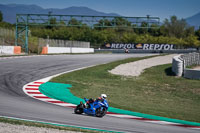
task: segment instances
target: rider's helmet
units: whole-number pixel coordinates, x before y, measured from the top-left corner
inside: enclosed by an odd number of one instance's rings
[[[107,95],[105,94],[101,94],[101,98],[104,99],[108,98],[107,97]]]

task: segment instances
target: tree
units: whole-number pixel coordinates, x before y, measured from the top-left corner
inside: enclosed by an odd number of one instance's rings
[[[0,22],[4,21],[3,20],[3,15],[1,11],[0,12]]]
[[[56,20],[57,22],[56,18],[51,18],[50,20],[50,24],[53,25],[57,24]]]
[[[103,19],[99,20],[100,21],[96,24],[94,24],[95,29],[100,29],[98,30],[102,29],[105,29],[105,27],[111,27],[112,25],[111,21],[110,21],[107,19]],[[100,26],[105,26],[103,28]]]
[[[50,18],[49,23],[48,21],[48,26],[45,27],[48,29],[52,29],[54,24],[55,26],[57,23],[57,22],[56,18]]]
[[[178,20],[179,19],[175,16],[173,16],[170,18],[170,22],[168,19],[165,19],[164,23],[165,31],[169,37],[174,37],[181,38],[185,37],[184,31],[189,27],[184,19]]]
[[[200,39],[200,27],[199,30],[196,31],[195,34],[198,38],[199,41]]]
[[[159,25],[155,24],[152,24],[150,29],[147,31],[153,36],[160,36],[161,34],[160,30]]]
[[[198,37],[194,35],[191,35],[186,38],[185,39],[186,44],[190,47],[192,46],[199,47],[200,45],[200,41],[197,39]]]
[[[147,26],[148,28],[148,23],[146,22],[142,22],[139,30],[139,34],[146,34],[148,31]]]
[[[131,22],[130,22],[127,20],[121,17],[117,17],[112,20],[112,25],[115,25],[120,27],[123,26],[131,26]]]
[[[73,26],[77,26],[81,25],[81,21],[80,23],[77,19],[73,18],[68,22],[68,25]]]

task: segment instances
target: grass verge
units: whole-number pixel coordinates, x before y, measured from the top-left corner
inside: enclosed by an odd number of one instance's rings
[[[87,97],[88,98],[92,97],[93,98],[98,97],[101,93],[105,93],[108,95],[108,99],[110,106],[137,112],[177,119],[185,120],[189,121],[200,122],[200,116],[199,112],[200,108],[200,84],[199,80],[191,80],[183,78],[178,78],[174,76],[171,70],[171,64],[162,65],[153,67],[145,70],[139,77],[128,77],[113,75],[108,72],[110,70],[117,66],[117,65],[139,60],[145,58],[132,58],[124,60],[118,61],[81,70],[62,75],[51,80],[53,82],[72,84],[71,92],[75,95],[81,98]]]
[[[65,126],[54,124],[47,124],[40,122],[34,122],[22,120],[13,119],[9,118],[6,118],[0,117],[0,122],[12,124],[17,125],[22,125],[36,127],[45,128],[49,128],[61,130],[68,131],[82,132],[91,133],[100,133],[100,131],[86,130],[87,129],[76,128],[72,126],[63,125]]]

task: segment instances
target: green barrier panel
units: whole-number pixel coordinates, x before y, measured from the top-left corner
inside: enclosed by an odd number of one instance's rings
[[[79,98],[73,95],[68,88],[72,87],[71,85],[67,84],[55,83],[51,82],[47,82],[39,86],[40,93],[41,92],[45,95],[52,98],[69,103],[76,104],[77,106],[80,102],[81,100],[84,104],[85,103],[84,99]],[[164,121],[177,123],[194,126],[200,126],[200,123],[193,122],[181,120],[176,119],[172,119],[164,117],[157,116],[151,115],[135,112],[130,111],[116,108],[110,107],[109,107],[108,111],[110,112],[122,114],[129,115],[146,118],[146,119],[150,119]]]

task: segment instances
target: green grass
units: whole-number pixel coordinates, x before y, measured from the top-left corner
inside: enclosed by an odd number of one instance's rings
[[[86,69],[77,71],[62,75],[51,80],[53,82],[72,84],[71,92],[75,95],[82,98],[86,97],[88,98],[92,97],[93,98],[98,97],[101,93],[105,93],[108,95],[108,99],[110,106],[128,110],[138,112],[166,117],[197,122],[200,122],[200,80],[191,80],[174,76],[171,70],[171,64],[162,65],[153,67],[145,70],[139,77],[129,77],[113,75],[107,72],[112,69],[117,65],[138,60],[143,58],[131,58],[125,60],[113,62],[108,64],[101,65]]]

